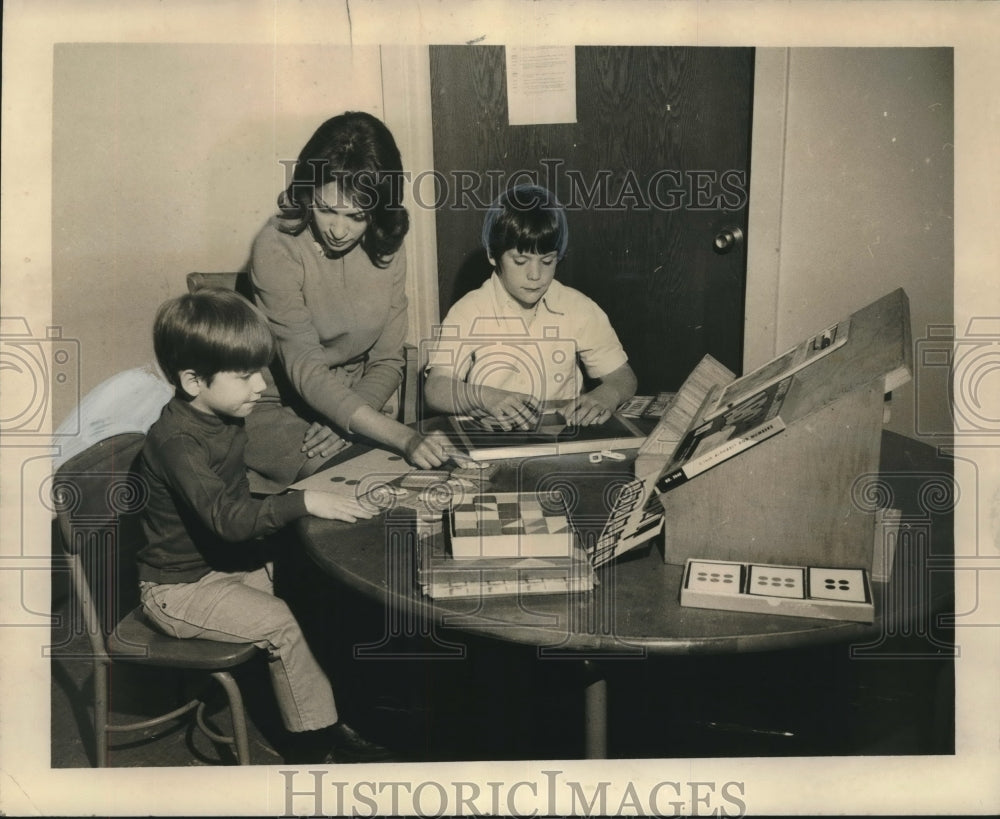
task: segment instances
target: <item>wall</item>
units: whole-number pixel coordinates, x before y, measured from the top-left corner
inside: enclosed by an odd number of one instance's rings
[[[236,45],[58,44],[54,58],[53,193],[53,323],[62,327],[64,336],[80,340],[82,394],[116,372],[153,361],[150,328],[159,302],[184,291],[186,272],[234,270],[245,264],[253,236],[274,209],[277,195],[284,186],[284,169],[279,160],[293,159],[318,124],[328,116],[356,107],[382,116],[381,72],[378,47]],[[61,419],[71,406],[54,406],[54,418]]]
[[[383,94],[379,47],[73,44],[55,47],[53,155],[53,323],[81,342],[82,392],[114,373],[152,360],[149,328],[158,302],[182,291],[186,271],[235,269],[245,262],[252,236],[271,212],[284,179],[280,159],[292,159],[322,117],[356,106],[385,116],[399,139],[407,168],[430,168],[429,82],[425,48],[383,49],[384,76],[394,78]],[[910,296],[914,339],[929,325],[952,322],[952,69],[949,49],[757,49],[744,369],[760,364],[819,327],[902,285]],[[418,213],[407,246],[425,261],[411,265],[411,291],[419,325],[434,320],[433,213]],[[937,428],[949,426],[947,393],[939,389],[919,396],[921,417]],[[912,385],[896,391],[891,428],[912,435],[915,397]],[[71,408],[55,406],[56,419]]]
[[[952,53],[951,49],[758,49],[750,214],[745,368],[756,366],[829,323],[901,286],[910,298],[913,341],[926,337],[929,326],[953,323],[954,260],[953,215],[954,146]],[[914,381],[894,393],[890,429],[913,437],[919,412],[920,429],[950,430],[949,399],[941,378],[935,390],[914,391]]]

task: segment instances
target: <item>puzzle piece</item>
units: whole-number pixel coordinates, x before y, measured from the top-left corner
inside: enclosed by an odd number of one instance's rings
[[[740,594],[742,585],[742,565],[734,563],[691,561],[685,574],[686,580],[685,588],[697,591],[703,591],[714,594]]]
[[[499,463],[491,461],[486,461],[480,462],[470,461],[468,466],[457,467],[449,472],[452,477],[469,480],[476,482],[489,482],[496,473],[500,467]]]
[[[415,471],[403,476],[399,481],[400,486],[407,489],[423,489],[430,486],[447,482],[452,475],[448,472],[437,470],[422,470]]]
[[[860,570],[828,569],[823,568],[809,568],[809,596],[815,599],[833,600],[851,602],[866,602],[866,590],[864,580],[864,572]]]
[[[751,565],[747,593],[775,597],[785,597],[801,599],[805,596],[804,573],[803,568],[795,567]]]

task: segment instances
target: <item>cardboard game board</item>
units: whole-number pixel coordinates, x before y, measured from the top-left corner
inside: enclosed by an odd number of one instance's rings
[[[373,449],[327,469],[322,469],[314,474],[291,485],[288,489],[297,490],[316,490],[353,498],[363,497],[375,488],[393,481],[403,475],[417,471],[399,455],[380,449]]]
[[[434,515],[440,520],[443,509],[462,498],[464,494],[481,485],[483,481],[477,482],[452,476],[450,472],[442,470],[419,470],[409,465],[401,456],[376,448],[327,470],[322,470],[292,485],[290,489],[320,491],[355,499],[376,512],[383,512],[400,507],[413,509],[421,516]]]

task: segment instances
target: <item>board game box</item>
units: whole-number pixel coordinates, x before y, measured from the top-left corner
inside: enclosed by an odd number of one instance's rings
[[[617,409],[617,413],[623,417],[632,418],[660,419],[676,398],[676,392],[664,391],[653,395],[636,395],[622,403]]]
[[[717,394],[712,404],[702,415],[707,420],[729,410],[750,396],[758,393],[775,383],[785,379],[807,366],[830,354],[847,343],[850,330],[850,319],[846,319],[824,329],[749,373],[733,381]]]
[[[477,461],[524,457],[545,456],[639,448],[647,437],[632,421],[615,413],[605,423],[580,426],[568,424],[557,411],[546,411],[540,415],[535,427],[529,430],[501,430],[493,428],[482,420],[466,416],[452,416],[450,421],[470,458]]]
[[[664,520],[663,509],[658,497],[653,491],[655,474],[642,479],[635,478],[620,489],[615,499],[610,516],[595,544],[591,553],[591,564],[596,568],[628,551],[642,545],[659,536],[663,532]]]
[[[489,492],[475,494],[453,505],[447,512],[449,538],[452,557],[458,560],[484,558],[569,557],[575,548],[575,533],[570,523],[561,494],[557,492],[538,494],[530,492]]]
[[[439,537],[425,537],[418,541],[417,583],[422,593],[432,598],[493,596],[556,593],[585,592],[593,588],[597,581],[587,553],[577,544],[569,555],[557,557],[489,558],[453,559],[444,540]]]
[[[656,487],[660,492],[666,492],[747,449],[784,430],[785,424],[779,414],[791,383],[791,376],[771,385],[721,414],[700,423],[691,429],[681,441],[673,458],[657,480]]]

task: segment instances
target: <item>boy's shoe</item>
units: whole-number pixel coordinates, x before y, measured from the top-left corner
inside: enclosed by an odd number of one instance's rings
[[[352,728],[344,722],[339,722],[327,731],[331,742],[330,748],[324,760],[324,764],[377,762],[391,760],[393,753],[384,747],[365,739]]]

